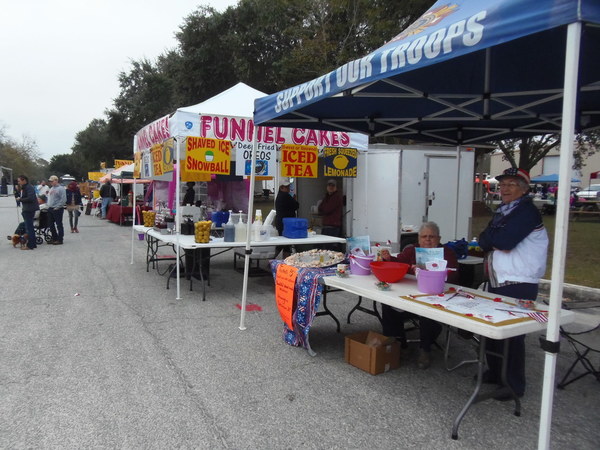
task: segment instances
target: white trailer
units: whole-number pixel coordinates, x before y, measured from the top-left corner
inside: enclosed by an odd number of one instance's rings
[[[347,201],[346,234],[350,236],[370,235],[371,242],[393,241],[395,248],[403,247],[408,241],[402,237],[402,226],[412,225],[417,227],[424,221],[434,221],[439,225],[443,242],[463,238],[469,239],[472,211],[473,194],[474,150],[463,147],[419,146],[390,146],[382,144],[374,144],[365,152],[359,152],[357,178],[345,180],[345,190]]]

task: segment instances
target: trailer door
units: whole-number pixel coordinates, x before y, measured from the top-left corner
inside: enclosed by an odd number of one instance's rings
[[[454,239],[456,232],[456,223],[455,216],[457,188],[457,169],[455,156],[439,156],[427,155],[427,186],[426,211],[427,221],[432,221],[439,224],[442,242]]]

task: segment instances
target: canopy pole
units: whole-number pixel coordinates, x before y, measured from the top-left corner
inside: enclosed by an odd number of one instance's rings
[[[461,170],[461,146],[457,144],[456,151],[457,168],[456,191],[456,196],[454,214],[454,235],[453,239],[459,239],[458,232],[458,216],[460,197],[460,182],[461,178],[460,174]],[[466,239],[470,238],[467,235]],[[450,239],[447,236],[446,239]]]
[[[176,241],[176,267],[177,291],[176,300],[181,300],[180,289],[180,225],[180,220],[181,208],[179,207],[180,201],[180,179],[181,175],[180,144],[180,139],[174,138],[176,145],[176,159],[177,163],[175,168],[176,172],[176,193],[175,197],[176,219],[175,225]]]
[[[249,275],[249,269],[251,250],[250,242],[251,240],[251,216],[254,205],[254,193],[255,173],[257,146],[257,131],[258,127],[254,125],[253,134],[253,138],[251,164],[250,182],[248,208],[247,232],[245,249],[244,272],[242,298],[240,322],[239,329],[243,331],[246,329],[245,324],[245,316],[247,300],[247,291]]]
[[[136,223],[136,199],[135,201],[136,195],[136,180],[137,179],[133,178],[132,191],[132,196],[133,202],[132,200],[133,206],[132,204],[133,212],[133,221],[131,229],[131,259],[130,264],[133,264],[134,250],[134,240],[135,232],[134,227]]]
[[[134,227],[136,223],[136,219],[135,196],[135,188],[136,184],[135,171],[135,163],[134,166],[134,173],[132,189],[133,189],[133,220],[131,232],[131,250],[130,265],[133,265],[134,259],[134,239],[135,235],[134,231]],[[135,154],[137,146],[137,136],[134,136],[133,146],[134,152],[134,162],[135,160]]]
[[[565,266],[569,210],[570,183],[573,155],[575,122],[581,29],[581,22],[568,24],[566,48],[561,139],[559,180],[564,180],[559,185],[556,201],[557,206],[552,267],[550,299],[546,339],[551,342],[558,342],[559,338],[560,314],[562,300]],[[557,354],[546,351],[538,443],[538,449],[548,449],[550,445],[550,438],[556,363]]]

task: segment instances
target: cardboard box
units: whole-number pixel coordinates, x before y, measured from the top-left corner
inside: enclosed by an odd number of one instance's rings
[[[399,367],[400,345],[393,337],[387,337],[371,331],[365,331],[346,336],[345,339],[345,360],[350,364],[374,375],[376,375]]]

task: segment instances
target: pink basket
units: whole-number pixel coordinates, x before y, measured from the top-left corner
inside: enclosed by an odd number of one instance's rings
[[[447,271],[429,271],[422,269],[417,269],[417,273],[416,273],[418,289],[420,292],[428,294],[440,294],[444,292],[446,278],[447,276]]]
[[[371,271],[370,264],[373,259],[375,255],[367,255],[363,256],[359,255],[350,255],[350,270],[353,275],[370,275]]]

